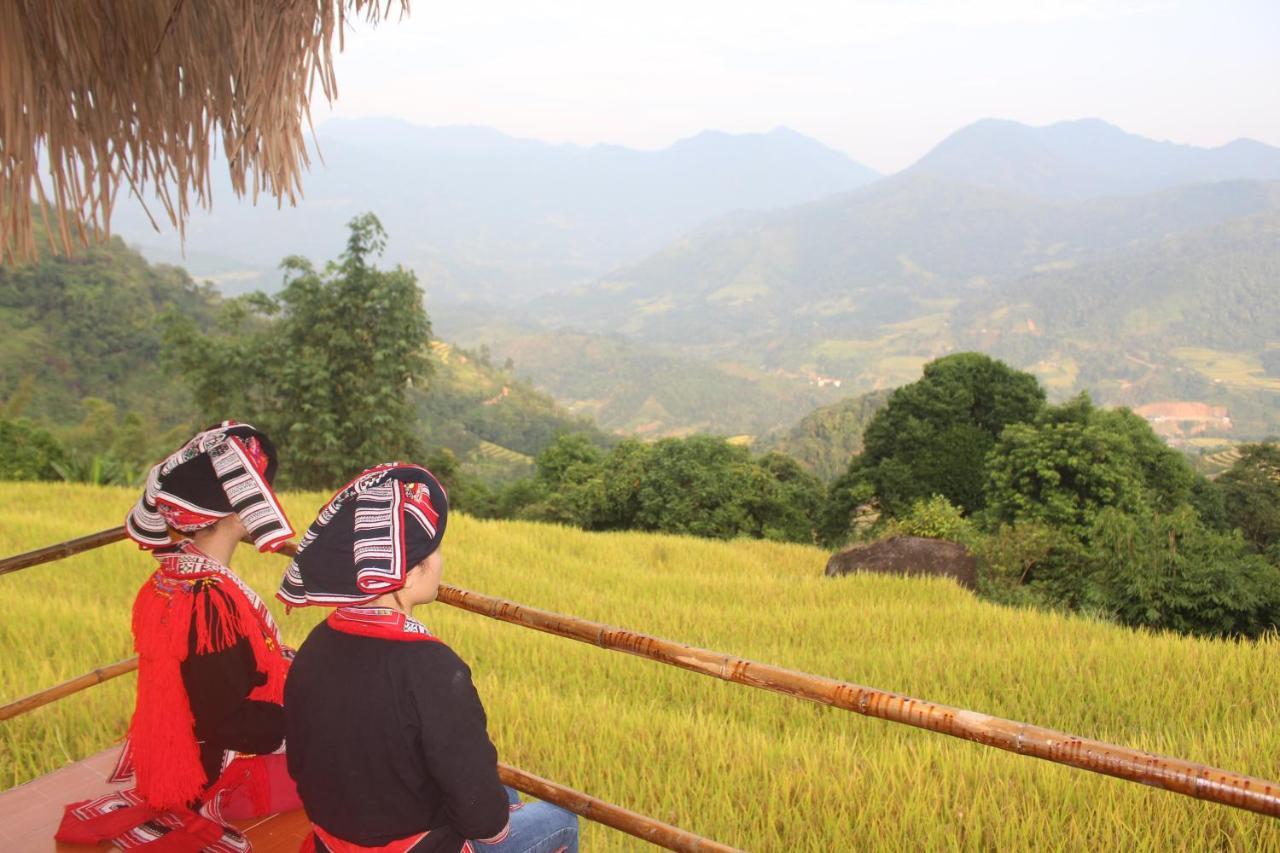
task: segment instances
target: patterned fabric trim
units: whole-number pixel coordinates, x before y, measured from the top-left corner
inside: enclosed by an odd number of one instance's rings
[[[328,626],[340,632],[355,635],[404,642],[442,642],[424,625],[411,617],[393,609],[380,607],[355,606],[336,609],[325,619]]]
[[[189,811],[159,811],[148,808],[135,790],[123,790],[67,807],[57,835],[58,840],[82,844],[109,841],[121,850],[143,849],[176,833],[202,844],[201,849],[207,853],[250,853],[251,846],[247,838],[232,827],[220,825],[199,814]],[[133,826],[121,828],[117,825],[122,821]],[[190,844],[182,849],[196,849]]]
[[[207,555],[190,541],[174,543],[173,549],[157,556],[160,562],[159,573],[168,578],[179,580],[193,580],[214,575],[233,584],[251,605],[255,617],[265,636],[278,648],[282,647],[279,628],[263,599],[232,570]]]

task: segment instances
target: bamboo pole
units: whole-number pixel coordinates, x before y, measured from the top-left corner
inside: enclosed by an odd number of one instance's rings
[[[79,553],[119,541],[126,538],[125,528],[121,526],[13,556],[0,560],[0,576],[5,574],[48,562],[72,556]]]
[[[29,712],[35,709],[137,669],[139,660],[134,657],[98,668],[86,674],[30,695],[0,707],[0,722]]]
[[[439,601],[479,614],[616,651],[625,652],[706,675],[948,735],[1020,754],[1153,786],[1181,794],[1280,818],[1280,784],[1176,758],[1145,752],[1032,725],[723,654],[579,618],[531,608],[510,601],[441,585],[438,596]]]
[[[666,849],[686,853],[732,853],[737,849],[700,836],[503,763],[499,763],[499,776],[503,783],[532,796],[555,804],[587,819],[610,827]],[[96,669],[89,673],[0,707],[0,721],[16,717],[136,669],[139,660],[135,657]]]
[[[764,689],[1042,759],[1280,818],[1280,783],[1014,721],[744,659],[582,619],[551,612],[441,584],[437,600],[471,612],[616,651],[625,652],[728,681]],[[1,574],[116,541],[119,528],[0,561]],[[277,552],[289,557],[297,553],[295,543],[286,543]],[[78,542],[76,550],[65,549]]]
[[[687,831],[615,805],[500,762],[498,766],[499,776],[504,784],[542,800],[550,802],[596,823],[600,823],[665,849],[693,853],[732,853],[738,849],[696,835]]]

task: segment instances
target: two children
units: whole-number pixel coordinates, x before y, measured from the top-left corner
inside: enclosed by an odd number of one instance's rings
[[[577,853],[577,818],[547,802],[524,805],[498,780],[496,751],[487,735],[485,714],[465,662],[411,615],[414,606],[434,600],[442,572],[441,544],[447,523],[448,497],[432,473],[416,465],[393,463],[371,467],[333,496],[307,531],[277,593],[290,606],[322,605],[335,608],[296,652],[285,649],[265,604],[228,566],[237,543],[247,536],[263,551],[278,550],[294,533],[271,487],[278,459],[269,438],[249,425],[226,422],[200,433],[150,472],[145,492],[127,518],[127,533],[161,563],[134,601],[133,632],[140,663],[135,713],[113,782],[135,778],[136,788],[67,807],[57,840],[167,853],[248,851],[248,842],[228,822],[304,806],[314,827],[304,851],[429,853]]]

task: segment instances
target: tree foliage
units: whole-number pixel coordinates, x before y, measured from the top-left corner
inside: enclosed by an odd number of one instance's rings
[[[915,503],[939,495],[968,515],[984,509],[985,457],[1006,425],[1033,419],[1044,405],[1045,394],[1034,377],[979,353],[958,353],[926,364],[921,380],[895,390],[872,417],[863,436],[863,450],[831,486],[826,504],[821,513],[820,540],[833,547],[849,539],[851,520],[858,507],[873,499],[885,517],[904,517]]]
[[[1232,525],[1239,527],[1245,538],[1256,550],[1280,562],[1280,444],[1269,442],[1241,447],[1241,455],[1231,468],[1218,477],[1214,484],[1221,497],[1226,515]]]
[[[571,524],[593,530],[645,530],[717,538],[750,537],[811,543],[823,495],[821,483],[791,458],[773,453],[754,459],[746,449],[711,436],[664,439],[651,444],[626,439],[605,455],[584,435],[562,435],[537,458],[538,477],[509,486],[498,499],[497,511],[514,513],[517,517]]]
[[[1098,513],[1109,506],[1130,514],[1145,509],[1169,511],[1190,499],[1195,477],[1184,457],[1164,445],[1143,419],[1125,410],[1099,410],[1085,394],[1060,405],[1048,407],[1031,423],[1009,425],[989,454],[987,492],[989,516],[996,522],[1037,522],[1083,532]]]
[[[961,510],[941,495],[935,495],[926,500],[917,500],[905,517],[896,522],[893,532],[904,535],[952,541],[972,548],[978,540],[979,534],[972,520],[964,516]]]
[[[420,450],[406,393],[410,385],[425,380],[429,367],[425,352],[431,331],[414,274],[401,268],[384,272],[372,264],[385,245],[386,234],[372,213],[352,219],[347,247],[338,259],[318,272],[308,260],[293,255],[284,261],[285,285],[277,296],[258,294],[227,303],[212,334],[185,323],[170,338],[176,357],[208,419],[228,417],[249,421],[268,432],[283,450],[281,470],[284,483],[305,488],[331,488],[367,464],[398,458],[412,458]]]
[[[23,419],[0,418],[0,480],[54,480],[63,479],[57,467],[67,461],[67,453],[58,441],[48,432]]]
[[[938,493],[970,514],[984,507],[983,465],[987,452],[1007,425],[1032,419],[1044,404],[1044,393],[1035,378],[979,353],[962,353],[938,359],[925,366],[923,378],[894,392],[885,407],[872,418],[864,437],[864,450],[857,465],[868,471],[883,510],[891,514],[906,513],[914,502]]]
[[[1133,515],[1109,507],[1098,514],[1090,528],[1087,571],[1092,575],[1094,602],[1126,624],[1195,634],[1254,637],[1280,624],[1280,568],[1248,552],[1239,534],[1223,534],[1207,529],[1190,506],[1183,506],[1168,514],[1146,510]]]

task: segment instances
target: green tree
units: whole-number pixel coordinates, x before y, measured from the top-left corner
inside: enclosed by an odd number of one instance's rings
[[[979,353],[961,353],[935,360],[925,366],[921,380],[894,391],[885,407],[875,414],[866,430],[860,465],[869,471],[883,510],[892,516],[907,512],[914,502],[938,493],[970,514],[984,508],[983,463],[987,452],[1007,425],[1032,419],[1044,405],[1044,394],[1035,377]]]
[[[566,522],[597,530],[646,530],[719,538],[743,536],[812,543],[816,515],[822,500],[822,484],[790,458],[774,453],[756,460],[745,449],[709,435],[666,439],[650,444],[626,439],[597,462],[595,449],[580,439],[565,436],[539,458],[539,482],[547,491],[520,511],[520,517]]]
[[[779,452],[769,452],[755,461],[763,476],[751,506],[751,511],[762,537],[771,540],[813,543],[816,537],[816,529],[825,501],[825,489],[820,479],[806,470],[796,459]]]
[[[823,514],[822,539],[834,543],[848,536],[848,526],[841,529],[840,519],[848,519],[855,506],[848,501],[861,498],[868,483],[885,515],[904,516],[915,502],[939,494],[969,515],[984,509],[985,457],[1006,425],[1032,420],[1044,405],[1045,394],[1034,377],[980,353],[958,353],[926,364],[921,380],[893,391],[886,404],[874,414],[863,436],[864,451],[853,459],[846,474],[833,484],[828,505]]]
[[[1277,626],[1280,616],[1280,569],[1256,555],[1249,554],[1239,533],[1223,534],[1207,529],[1190,506],[1181,507],[1168,514],[1145,510],[1137,514],[1127,514],[1110,507],[1097,514],[1090,528],[1087,570],[1093,578],[1092,602],[1113,614],[1125,624],[1197,634],[1254,637]]]
[[[1034,522],[1079,530],[1089,525],[1098,511],[1111,505],[1132,512],[1140,506],[1140,482],[1132,468],[1125,464],[1123,438],[1104,429],[1093,417],[1096,410],[1086,394],[1064,404],[1048,408],[1033,424],[1014,424],[1007,428],[989,455],[987,492],[989,517],[1000,522]]]
[[[1228,470],[1218,477],[1214,484],[1221,495],[1228,524],[1239,528],[1248,542],[1258,551],[1269,555],[1273,560],[1280,561],[1280,444],[1269,442],[1242,446],[1240,458]]]
[[[1146,509],[1167,512],[1190,499],[1195,477],[1183,456],[1163,445],[1144,420],[1126,410],[1108,411],[1097,409],[1085,393],[1059,406],[1046,407],[1033,423],[1013,424],[1006,428],[988,456],[987,515],[995,523],[1038,522],[1083,533],[1102,509],[1112,507],[1130,514]]]
[[[877,507],[875,488],[868,471],[860,467],[855,461],[844,474],[831,484],[827,491],[827,496],[818,516],[817,537],[819,543],[829,548],[840,548],[853,538],[855,515],[861,507],[871,504]]]
[[[406,389],[425,380],[430,367],[425,352],[431,331],[414,274],[402,268],[380,271],[372,262],[385,246],[386,234],[375,216],[366,213],[352,220],[346,250],[321,272],[299,256],[284,259],[285,286],[277,296],[258,294],[229,303],[213,333],[205,333],[188,323],[176,329],[169,339],[206,417],[246,420],[267,431],[282,449],[282,479],[290,485],[306,488],[332,488],[369,463],[414,457],[420,451]]]
[[[538,479],[549,489],[558,489],[566,483],[579,481],[601,462],[604,455],[592,440],[591,436],[581,433],[562,433],[535,458]]]
[[[1142,482],[1147,500],[1156,511],[1168,513],[1192,500],[1197,477],[1187,458],[1181,453],[1171,448],[1156,434],[1147,421],[1127,408],[1122,407],[1111,409],[1097,409],[1092,420],[1105,430],[1121,437],[1124,441],[1126,458],[1135,469]]]
[[[904,535],[947,540],[973,548],[979,539],[979,535],[972,521],[942,495],[935,495],[927,500],[918,500],[913,504],[908,514],[895,525],[897,531]]]
[[[63,479],[57,467],[67,461],[67,452],[49,432],[36,426],[24,419],[0,419],[0,480],[54,480]]]

